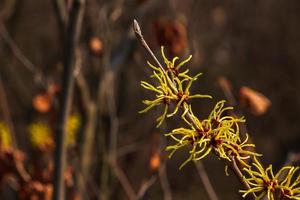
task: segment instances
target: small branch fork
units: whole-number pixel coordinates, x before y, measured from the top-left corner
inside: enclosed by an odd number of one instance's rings
[[[146,42],[143,36],[139,25],[137,21],[135,19],[133,23],[133,28],[136,36],[139,41],[140,41],[142,45],[151,56],[164,73],[166,73],[165,69],[162,66],[155,55]],[[245,180],[245,179],[241,171],[242,171],[237,164],[234,157],[232,157],[232,161],[230,164],[232,169],[239,180],[247,189],[250,189],[250,187]],[[189,110],[186,114],[187,115],[187,119],[193,126],[197,127],[195,122],[192,117],[192,112],[191,114]],[[256,195],[253,193],[251,193],[254,199],[256,198]],[[189,104],[185,103],[184,102],[183,107],[189,106],[187,105]]]

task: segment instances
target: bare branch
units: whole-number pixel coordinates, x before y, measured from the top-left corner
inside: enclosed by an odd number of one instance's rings
[[[204,186],[206,191],[208,194],[210,200],[218,200],[218,197],[210,181],[207,173],[204,166],[202,161],[196,161],[198,162],[194,162],[194,164],[200,177],[202,182]]]
[[[172,196],[170,187],[166,171],[166,165],[164,164],[162,164],[159,169],[159,177],[162,189],[164,193],[164,200],[172,200]]]
[[[67,119],[69,115],[72,103],[73,90],[74,86],[74,76],[73,72],[75,63],[75,51],[77,47],[80,34],[81,26],[83,18],[85,2],[84,0],[76,0],[73,4],[70,14],[70,18],[67,29],[67,34],[65,38],[66,45],[65,46],[64,69],[62,77],[63,82],[60,100],[60,107],[56,131],[56,138],[55,159],[54,182],[54,187],[53,200],[61,200],[65,199],[65,189],[63,176],[65,167],[66,159],[66,146],[65,142],[66,130],[66,125]]]

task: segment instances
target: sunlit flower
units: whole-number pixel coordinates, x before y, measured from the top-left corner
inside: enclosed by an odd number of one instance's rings
[[[300,198],[300,176],[298,175],[296,179],[294,176],[299,167],[290,167],[288,172],[287,172],[285,177],[279,184],[279,186],[281,193],[282,196],[287,198],[295,200],[299,200]]]
[[[170,117],[175,115],[178,111],[180,107],[189,100],[191,99],[198,98],[213,98],[209,95],[196,94],[192,95],[190,94],[190,90],[192,83],[202,74],[197,74],[197,75],[193,77],[190,79],[184,78],[186,79],[180,80],[179,78],[175,77],[174,80],[177,85],[177,97],[175,100],[176,105],[174,111],[171,113],[166,116],[169,117]],[[187,109],[187,108],[188,107],[184,108]],[[186,85],[185,83],[186,81]]]
[[[282,194],[290,199],[295,199],[299,200],[299,184],[300,180],[299,176],[295,182],[291,183],[291,180],[296,170],[293,166],[286,166],[282,168],[274,175],[273,169],[271,164],[267,169],[264,169],[254,155],[254,161],[253,165],[256,169],[248,168],[244,168],[244,170],[249,176],[244,180],[249,184],[250,188],[249,190],[240,190],[241,193],[243,193],[243,197],[247,196],[250,193],[255,193],[257,196],[257,200],[264,198],[266,196],[269,200],[273,200],[277,199],[278,191],[283,193]]]
[[[191,160],[195,160],[193,161],[199,160],[207,156],[211,151],[210,145],[210,141],[211,141],[209,137],[203,134],[199,134],[199,133],[200,132],[195,129],[177,128],[179,129],[175,129],[170,133],[165,136],[169,136],[177,142],[175,145],[173,145],[167,146],[166,150],[172,152],[169,154],[169,158],[170,157],[179,149],[185,146],[189,145],[193,146],[190,148],[192,148],[189,152],[190,156],[189,157],[180,167],[180,169]]]
[[[162,104],[165,106],[163,114],[159,117],[157,118],[158,124],[157,126],[160,126],[166,117],[171,101],[175,100],[178,98],[173,88],[170,87],[167,79],[164,75],[161,69],[157,69],[159,73],[158,75],[158,73],[154,71],[154,78],[158,81],[159,85],[159,86],[156,87],[153,85],[144,81],[141,82],[141,86],[146,89],[152,91],[156,93],[156,98],[153,100],[144,100],[143,102],[147,107],[141,111],[140,110],[140,114],[148,111],[154,107],[158,106]]]
[[[172,63],[165,56],[162,47],[162,53],[166,66],[165,70],[155,66],[148,62],[148,64],[154,71],[151,77],[155,79],[158,84],[157,86],[141,80],[141,86],[146,89],[151,91],[156,92],[155,99],[151,100],[144,100],[143,102],[147,107],[139,112],[142,113],[146,112],[155,107],[160,105],[164,105],[164,110],[161,116],[157,117],[157,128],[161,125],[165,118],[174,116],[182,105],[190,99],[199,98],[211,98],[211,96],[209,95],[196,94],[192,95],[190,94],[190,90],[192,83],[202,74],[198,74],[193,77],[188,76],[186,70],[183,74],[178,71],[184,64],[190,60],[190,58],[182,62],[175,66],[175,61],[179,58],[173,59]],[[175,105],[173,112],[168,114],[171,103]],[[177,73],[173,72],[174,70],[179,72]]]
[[[176,77],[181,77],[189,79],[192,78],[187,75],[187,74],[189,71],[187,68],[184,72],[180,72],[180,68],[182,67],[191,60],[192,56],[191,54],[187,59],[186,59],[177,64],[176,65],[176,61],[180,58],[178,57],[174,57],[171,62],[166,56],[164,52],[164,48],[162,45],[161,50],[161,52],[164,62],[166,65],[166,70],[171,76]]]
[[[238,119],[231,117],[223,117],[222,115],[223,111],[228,109],[222,107],[224,103],[220,101],[215,107],[211,113],[208,118],[201,121],[195,116],[191,110],[189,117],[193,123],[192,125],[184,116],[183,118],[190,126],[190,128],[181,128],[175,129],[170,133],[166,134],[166,136],[171,137],[176,143],[175,145],[171,145],[167,147],[167,151],[171,151],[170,158],[177,150],[187,146],[192,146],[189,152],[190,156],[180,167],[181,168],[187,163],[192,160],[196,161],[202,159],[208,155],[212,150],[221,158],[231,161],[230,156],[234,155],[241,163],[246,164],[243,160],[248,159],[252,155],[260,155],[253,152],[249,151],[244,148],[249,147],[253,147],[253,144],[247,144],[248,137],[242,142],[240,142],[240,136],[239,138],[238,128],[235,127],[238,122],[243,122],[244,120],[242,118]]]
[[[11,146],[11,136],[8,128],[6,124],[2,122],[0,122],[0,139],[1,147],[3,148],[7,148]]]
[[[81,124],[81,119],[79,114],[75,113],[70,116],[67,122],[67,136],[66,141],[67,145],[74,145],[76,141],[76,133],[77,133],[79,128]]]
[[[45,123],[41,122],[35,122],[31,124],[30,124],[28,128],[29,136],[30,141],[33,147],[39,148],[42,149],[46,147],[54,145],[53,144],[53,140],[49,126]]]
[[[251,157],[252,156],[262,156],[262,154],[257,153],[254,151],[249,150],[255,148],[255,144],[249,143],[248,144],[249,137],[247,133],[244,141],[242,142],[241,143],[237,141],[225,140],[226,141],[223,145],[227,148],[227,152],[226,155],[229,156],[234,156],[237,160],[241,164],[245,167],[250,167],[249,163],[248,165],[246,161],[247,159],[248,161]]]

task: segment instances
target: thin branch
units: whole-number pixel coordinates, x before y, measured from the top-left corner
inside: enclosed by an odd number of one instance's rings
[[[172,196],[170,187],[166,171],[166,165],[165,163],[161,165],[158,172],[161,185],[162,189],[164,193],[164,200],[172,200]]]
[[[145,195],[147,191],[155,182],[157,180],[157,176],[155,175],[153,175],[142,184],[137,195],[137,199],[142,199]]]
[[[55,159],[54,180],[54,184],[53,200],[61,200],[65,199],[64,172],[66,161],[66,146],[65,142],[66,130],[66,125],[67,121],[70,111],[72,103],[73,90],[74,86],[74,76],[73,72],[75,63],[75,51],[77,47],[80,34],[84,11],[85,1],[83,0],[76,0],[73,4],[70,14],[70,19],[69,21],[65,38],[66,45],[65,45],[64,68],[62,79],[62,89],[60,99],[60,106],[56,131],[56,138]]]
[[[143,36],[139,25],[137,21],[135,19],[133,23],[133,27],[136,37],[138,38],[142,45],[147,51],[151,56],[159,67],[164,71],[165,71],[163,67],[156,57],[151,49],[148,45]]]
[[[241,171],[236,162],[235,157],[232,156],[231,158],[232,162],[231,163],[231,167],[235,174],[236,175],[247,190],[250,190],[251,188],[247,182],[246,183],[245,178]],[[256,199],[257,198],[255,194],[256,193],[251,192],[251,197],[252,195],[253,199]]]
[[[225,77],[219,77],[217,81],[217,82],[219,86],[222,90],[227,100],[229,105],[235,107],[237,104],[237,102],[232,92],[231,84],[230,83]]]
[[[117,157],[122,157],[126,155],[134,152],[138,150],[138,148],[139,148],[143,145],[140,143],[132,143],[134,144],[129,144],[118,148],[117,153]]]
[[[14,158],[15,166],[18,176],[20,177],[23,182],[29,182],[31,180],[31,176],[29,174],[26,170],[24,166],[24,163],[20,161],[19,160]]]
[[[76,58],[76,64],[74,73],[81,97],[86,119],[86,123],[84,124],[83,133],[81,140],[80,155],[80,160],[79,169],[81,170],[81,174],[82,175],[78,176],[77,186],[81,196],[82,196],[86,193],[87,183],[86,177],[88,177],[91,163],[92,152],[94,144],[94,139],[97,121],[97,114],[96,103],[91,100],[91,96],[89,92],[89,87],[83,75],[80,71],[82,64],[82,55],[79,49]]]
[[[109,163],[112,168],[113,171],[115,175],[120,182],[127,196],[130,200],[136,200],[137,195],[136,194],[129,181],[127,177],[123,171],[118,165],[115,159],[111,157],[109,157],[108,160]]]
[[[4,24],[0,20],[0,34],[3,39],[11,50],[13,54],[14,54],[18,61],[22,63],[24,67],[34,75],[34,79],[39,83],[41,83],[41,75],[33,63],[27,58],[14,41],[10,35]]]
[[[56,15],[57,20],[60,32],[61,39],[65,38],[64,37],[64,34],[67,26],[68,20],[68,12],[66,2],[65,0],[52,0],[53,4],[55,9]]]
[[[194,162],[194,164],[199,175],[203,184],[208,195],[210,200],[218,200],[218,197],[210,181],[207,173],[204,166],[202,161],[197,161],[199,162]]]
[[[109,77],[108,80],[109,81],[108,85],[110,85],[110,89],[108,90],[107,91],[107,98],[109,113],[111,127],[110,125],[110,140],[109,153],[112,157],[114,159],[118,158],[117,157],[117,146],[118,136],[119,122],[117,114],[116,103],[114,92],[115,87],[114,84],[115,76],[115,72],[111,71],[107,71],[105,75]]]
[[[133,28],[136,35],[137,39],[139,39],[142,45],[148,52],[158,65],[165,74],[167,73],[160,63],[144,39],[139,25],[137,21],[135,20],[134,19]],[[248,189],[250,188],[246,181],[245,180],[243,175],[241,172],[241,171],[236,163],[234,156],[232,159],[232,163],[233,169],[240,182]],[[191,112],[189,111],[187,111],[186,116],[187,116],[187,120],[195,127],[197,127],[196,123],[193,119],[192,116],[193,116]],[[185,102],[182,107],[183,108],[190,106]],[[250,193],[254,196],[257,196],[253,193]],[[216,155],[218,156],[217,153]]]
[[[3,113],[5,123],[6,123],[9,129],[10,134],[12,141],[13,148],[15,149],[19,146],[17,146],[17,142],[15,134],[14,126],[12,121],[11,114],[9,108],[10,108],[8,104],[7,97],[4,85],[3,83],[1,73],[0,75],[0,106]]]
[[[82,73],[78,73],[75,77],[76,79],[76,83],[79,89],[81,95],[83,106],[84,106],[86,110],[91,102],[91,97],[89,91],[89,87],[87,83],[85,78]]]

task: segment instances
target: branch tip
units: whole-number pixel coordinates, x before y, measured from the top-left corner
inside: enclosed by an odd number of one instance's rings
[[[134,19],[133,24],[133,29],[135,33],[138,38],[142,38],[142,33],[139,25],[136,19]]]

